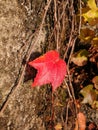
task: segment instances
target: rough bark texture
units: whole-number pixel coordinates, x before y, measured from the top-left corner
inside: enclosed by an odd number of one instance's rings
[[[1,108],[7,96],[11,90],[13,86],[14,86],[20,70],[23,58],[26,52],[30,42],[32,42],[32,38],[29,37],[32,35],[32,30],[34,30],[37,25],[38,19],[39,21],[41,20],[36,17],[38,17],[36,8],[39,9],[39,5],[40,6],[42,1],[35,2],[37,1],[35,0],[34,0],[32,6],[33,4],[32,11],[30,6],[30,4],[29,6],[30,1],[26,1],[26,5],[22,6],[24,1],[10,0],[0,0],[0,108]],[[25,83],[24,86],[20,86],[10,100],[4,112],[4,114],[0,116],[0,130],[23,130],[21,129],[27,130],[31,129],[36,130],[40,129],[40,130],[44,129],[41,119],[37,117],[35,110],[36,104],[35,106],[35,101],[37,94],[38,90],[34,91],[33,91],[30,86],[31,83]],[[41,51],[40,48],[40,44],[45,37],[45,36],[42,32],[42,37],[39,41],[37,45],[34,46],[33,52],[37,51]]]
[[[4,1],[0,0],[0,82],[0,105],[2,105],[2,103],[5,99],[10,90],[13,85],[19,71],[19,69],[21,62],[21,57],[18,56],[18,52],[21,47],[23,43],[22,44],[22,39],[24,39],[26,34],[25,33],[25,25],[24,27],[25,14],[18,6],[17,1],[5,0]]]

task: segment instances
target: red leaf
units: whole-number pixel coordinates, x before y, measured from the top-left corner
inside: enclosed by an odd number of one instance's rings
[[[37,74],[32,85],[34,87],[40,85],[51,83],[52,85],[52,89],[53,91],[63,82],[65,74],[66,74],[66,64],[61,58],[60,60],[59,53],[56,51],[51,50],[51,51],[48,52],[42,56],[41,56],[38,58],[28,63],[30,65],[36,69],[37,69]]]

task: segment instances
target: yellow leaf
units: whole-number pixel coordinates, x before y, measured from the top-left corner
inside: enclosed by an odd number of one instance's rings
[[[98,109],[98,101],[94,101],[92,107]]]
[[[60,107],[64,106],[59,102],[58,101],[55,105],[59,107]]]
[[[83,16],[85,21],[90,21],[90,19],[98,18],[98,11],[92,10],[90,10],[86,13],[82,14],[82,16]]]
[[[94,37],[93,40],[97,40],[98,42],[98,37]]]
[[[93,38],[91,43],[96,47],[98,47],[98,37],[95,37]]]
[[[89,7],[91,9],[86,12],[81,11],[83,12],[82,15],[84,17],[84,21],[88,21],[88,22],[92,19],[98,18],[98,7],[96,5],[95,0],[88,0],[87,5],[89,6],[83,9],[84,10]]]
[[[90,9],[93,10],[98,10],[98,8],[95,2],[95,0],[88,0],[88,2],[87,2]]]
[[[61,123],[57,123],[56,127],[55,125],[55,130],[62,130],[62,124]]]

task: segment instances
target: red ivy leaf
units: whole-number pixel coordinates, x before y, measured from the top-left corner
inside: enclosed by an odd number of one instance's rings
[[[40,85],[51,83],[52,85],[52,89],[53,91],[63,82],[65,74],[66,74],[66,64],[61,58],[60,60],[59,53],[56,51],[51,50],[51,51],[48,52],[42,56],[41,56],[38,58],[28,63],[28,64],[36,69],[37,69],[37,74],[32,85],[34,87]]]

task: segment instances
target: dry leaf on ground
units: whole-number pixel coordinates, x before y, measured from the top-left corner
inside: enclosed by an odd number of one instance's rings
[[[86,128],[86,118],[84,114],[80,112],[79,112],[77,116],[76,125],[74,130],[85,130]]]

